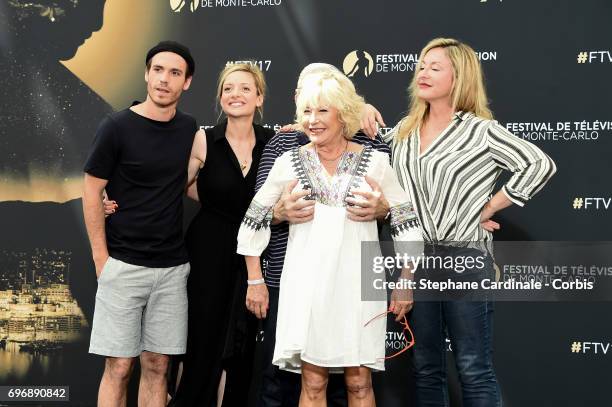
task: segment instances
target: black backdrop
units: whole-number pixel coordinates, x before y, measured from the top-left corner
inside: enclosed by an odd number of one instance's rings
[[[34,167],[47,172],[53,191],[64,188],[68,179],[80,177],[79,166],[103,112],[123,108],[131,100],[144,98],[141,60],[149,47],[162,38],[173,38],[190,46],[198,65],[192,88],[184,95],[180,108],[194,115],[201,125],[213,125],[217,119],[214,96],[217,73],[228,61],[255,60],[264,69],[269,89],[263,122],[273,127],[293,120],[293,92],[299,71],[309,62],[327,62],[349,71],[354,51],[364,51],[372,61],[372,71],[366,76],[362,67],[353,78],[361,94],[381,111],[390,127],[407,111],[406,89],[413,73],[416,54],[432,37],[455,37],[468,43],[481,54],[491,105],[497,119],[518,136],[532,140],[554,159],[559,170],[546,189],[524,208],[511,207],[497,217],[503,228],[495,238],[502,240],[579,241],[607,241],[612,223],[609,212],[612,129],[612,29],[609,23],[612,7],[609,1],[445,0],[376,1],[354,0],[224,0],[136,2],[138,7],[119,6],[119,0],[92,1],[107,8],[104,22],[93,22],[85,31],[129,30],[112,23],[118,14],[107,10],[122,7],[134,26],[148,27],[129,35],[116,34],[122,41],[93,50],[99,60],[75,57],[85,68],[68,70],[57,63],[67,56],[45,46],[47,30],[54,30],[58,23],[82,27],[83,18],[70,16],[77,10],[94,13],[94,6],[83,4],[67,7],[65,18],[52,22],[39,10],[32,14],[18,1],[0,4],[2,61],[1,70],[6,74],[0,116],[2,187],[0,207],[0,340],[8,335],[11,321],[22,315],[14,303],[28,302],[26,294],[47,283],[67,284],[84,318],[78,330],[81,340],[69,339],[60,353],[43,355],[18,351],[16,346],[0,349],[0,385],[70,385],[72,405],[93,406],[103,361],[86,353],[89,325],[92,318],[95,281],[81,215],[80,198],[68,194],[66,199],[34,199],[22,191],[37,187]],[[496,303],[495,334],[495,361],[505,406],[607,406],[611,404],[608,386],[612,354],[592,348],[571,352],[572,342],[611,343],[610,302],[584,302],[569,303],[519,302]],[[379,406],[409,406],[413,388],[409,356],[390,360],[385,373],[374,376]],[[53,266],[53,258],[39,266],[41,256],[57,257],[60,250],[71,254],[63,266]],[[60,276],[28,280],[29,273],[45,274],[40,268],[61,268]],[[45,23],[30,25],[30,39],[18,30],[21,24],[42,19]],[[459,405],[456,380],[451,368],[452,404]],[[119,76],[131,85],[107,92]],[[103,40],[95,37],[81,48],[94,48]],[[75,29],[60,35],[86,35]],[[393,348],[395,335],[390,331],[388,345]]]

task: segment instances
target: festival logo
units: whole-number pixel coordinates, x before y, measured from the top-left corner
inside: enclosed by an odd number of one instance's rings
[[[363,50],[356,50],[351,52],[344,58],[343,65],[343,69],[345,74],[350,78],[356,76],[365,77],[369,77],[372,73],[374,69],[374,64],[372,56],[367,52]]]
[[[189,1],[183,0],[170,0],[170,6],[172,10],[173,11],[177,13],[181,12],[184,7],[188,4],[189,4],[189,8],[191,12],[193,12],[198,8],[199,4],[199,0],[193,0]]]
[[[378,73],[415,72],[419,61],[419,54],[416,52],[402,52],[370,53],[363,50],[354,50],[346,55],[342,64],[344,73],[350,78],[368,78],[374,73]],[[476,51],[478,59],[482,62],[494,62],[498,60],[498,55],[497,51]]]
[[[212,8],[232,8],[255,7],[273,7],[282,5],[282,0],[170,0],[170,6],[172,11],[179,14],[188,3],[189,5],[189,10],[194,13],[197,9]]]
[[[591,142],[598,141],[602,135],[609,135],[612,130],[612,120],[596,120],[588,121],[584,120],[582,121],[517,122],[509,122],[505,124],[506,129],[519,137],[532,142],[542,141],[563,142]]]

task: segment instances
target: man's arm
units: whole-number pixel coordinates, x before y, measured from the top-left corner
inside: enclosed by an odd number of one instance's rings
[[[95,264],[96,276],[99,277],[103,267],[109,256],[106,242],[105,231],[105,219],[102,198],[103,200],[103,193],[108,181],[91,175],[86,173],[84,179],[83,206],[84,218],[92,250],[93,259]]]
[[[273,208],[273,215],[272,224],[275,225],[287,221],[290,223],[303,223],[312,220],[314,213],[314,201],[299,200],[310,193],[310,191],[300,191],[291,193],[298,181],[294,180],[284,188],[282,196]],[[265,147],[260,162],[257,175],[255,191],[258,191],[267,179],[269,173],[273,166],[276,159],[282,155],[285,151],[289,151],[289,147],[283,147],[280,137],[284,137],[281,133],[277,133],[268,143]],[[293,134],[288,137],[298,137]]]
[[[366,135],[372,139],[374,139],[378,133],[378,126],[386,127],[384,121],[380,112],[372,105],[366,104],[362,113],[361,122],[361,129]]]
[[[314,216],[314,210],[315,200],[305,200],[301,199],[310,194],[311,190],[302,190],[294,192],[291,192],[298,182],[297,179],[290,182],[286,185],[280,198],[273,208],[273,213],[272,224],[275,225],[286,221],[293,224],[305,223],[312,220]]]

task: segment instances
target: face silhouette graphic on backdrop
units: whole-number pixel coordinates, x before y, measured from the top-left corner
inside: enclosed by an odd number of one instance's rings
[[[82,222],[79,184],[86,155],[99,122],[112,108],[60,62],[72,58],[80,46],[96,31],[102,27],[105,0],[2,0],[0,4],[0,73],[2,80],[0,91],[0,223],[3,227],[0,238],[0,290],[20,290],[21,281],[10,278],[11,266],[17,258],[30,265],[43,252],[52,262],[62,261],[66,268],[65,276],[59,278],[54,274],[46,280],[26,281],[34,288],[44,288],[51,284],[68,284],[71,295],[90,324],[95,294],[95,280],[89,272],[92,268]],[[19,368],[6,363],[0,371],[10,375],[15,368],[20,371],[24,383],[49,382],[46,371],[39,369],[35,363]],[[66,382],[95,393],[96,381],[86,380],[70,369],[63,369],[60,373]],[[67,365],[87,355],[86,345],[79,345],[70,352],[56,354],[52,359]],[[82,322],[80,334],[87,336],[87,322]],[[26,275],[33,276],[33,268],[27,265]],[[63,253],[61,259],[52,257],[58,252]],[[102,70],[105,66],[95,67]]]
[[[58,189],[67,180],[81,176],[84,159],[99,120],[111,110],[110,106],[59,62],[73,57],[77,50],[93,33],[102,27],[105,0],[41,0],[37,1],[9,0],[0,4],[0,75],[4,78],[0,93],[0,184],[9,196],[16,186],[34,183],[40,178],[52,183],[56,180]],[[31,200],[27,188],[18,188],[12,199]],[[78,197],[74,191],[62,195],[63,199],[55,198],[52,194],[47,200],[65,200]],[[7,200],[1,193],[0,200]]]

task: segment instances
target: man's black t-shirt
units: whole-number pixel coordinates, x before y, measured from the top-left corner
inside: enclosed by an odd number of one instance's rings
[[[188,262],[187,252],[184,246],[182,228],[183,214],[182,197],[186,186],[188,161],[197,126],[194,118],[177,110],[175,115],[170,121],[162,122],[146,118],[128,109],[106,116],[99,126],[84,171],[95,177],[108,180],[106,188],[109,199],[117,201],[119,207],[116,213],[106,218],[106,238],[110,256],[128,263],[148,267],[171,267]]]

